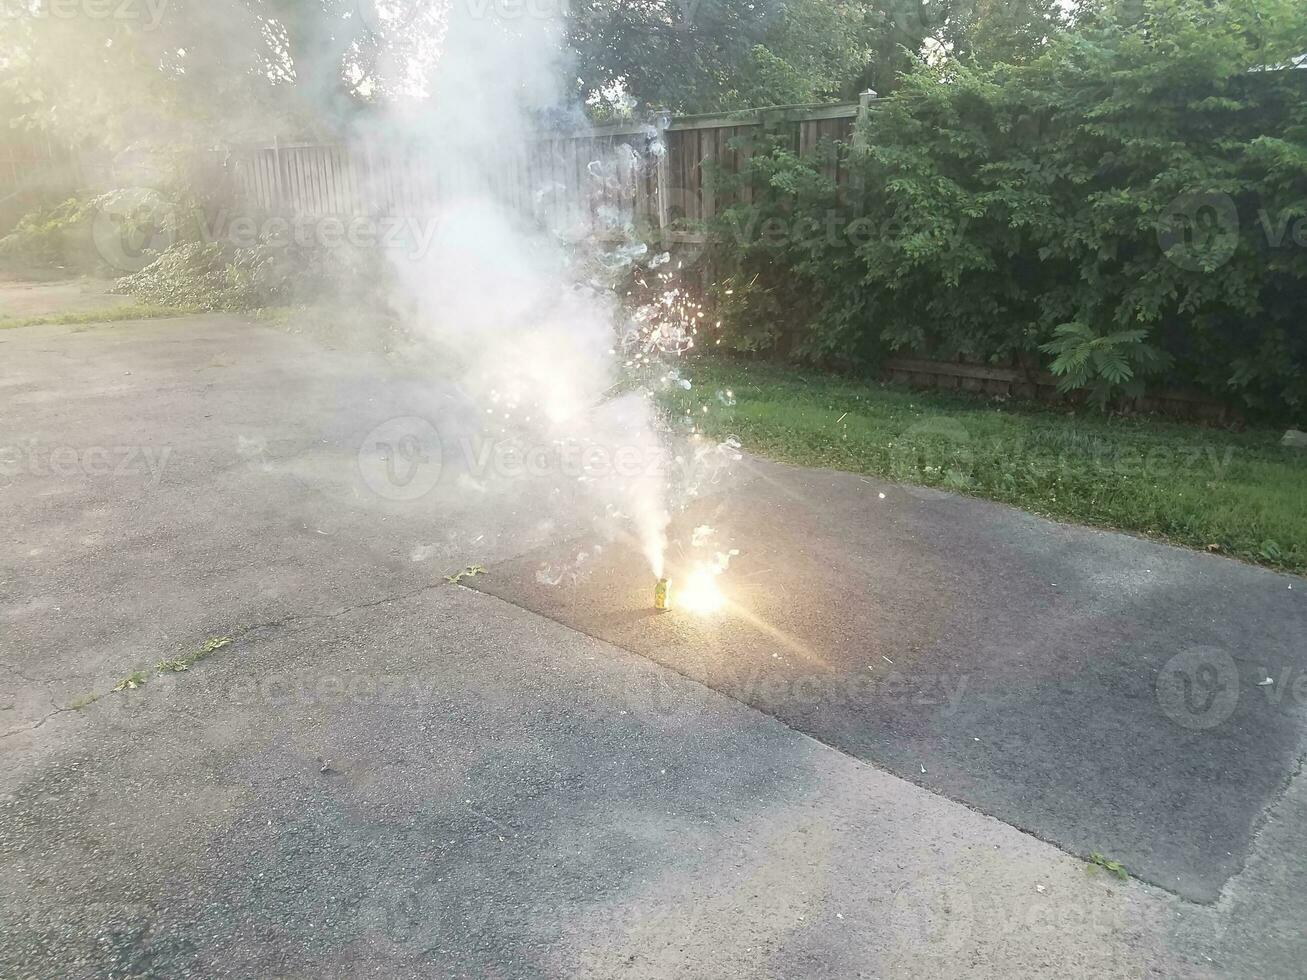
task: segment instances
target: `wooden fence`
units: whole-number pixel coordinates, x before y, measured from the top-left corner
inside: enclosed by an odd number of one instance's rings
[[[884,380],[920,388],[939,388],[1005,398],[1061,403],[1078,401],[1080,397],[1064,395],[1058,388],[1059,378],[1043,369],[1039,358],[1027,355],[1010,357],[998,364],[958,358],[947,362],[911,357],[891,357],[882,366]],[[1225,424],[1240,420],[1239,412],[1231,406],[1198,392],[1170,389],[1163,389],[1138,398],[1121,398],[1116,405],[1117,409],[1136,413],[1159,414],[1187,420]]]
[[[661,128],[650,124],[600,125],[584,131],[530,139],[514,153],[496,152],[493,159],[453,147],[411,147],[284,142],[235,148],[232,156],[236,181],[248,203],[264,211],[301,216],[432,215],[470,188],[488,189],[508,206],[541,219],[553,227],[600,235],[615,228],[677,231],[694,238],[693,226],[716,215],[728,202],[712,177],[717,168],[734,172],[748,156],[750,143],[766,133],[787,140],[800,153],[812,154],[830,141],[851,141],[857,120],[871,102],[868,95],[860,102],[815,106],[780,107],[723,114],[663,119]],[[833,153],[827,171],[838,181],[847,178]]]

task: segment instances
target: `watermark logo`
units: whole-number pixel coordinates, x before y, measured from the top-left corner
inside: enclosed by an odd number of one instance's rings
[[[155,30],[160,26],[171,0],[0,0],[0,20],[12,19],[57,20],[65,21],[79,19],[98,21],[113,21],[140,25],[145,30]]]
[[[436,0],[357,0],[356,8],[362,24],[374,34],[403,34],[415,28],[437,8]]]
[[[858,249],[873,241],[898,241],[910,234],[911,230],[896,216],[877,221],[868,216],[851,216],[844,211],[831,208],[822,213],[811,213],[792,217],[773,215],[764,218],[755,210],[726,213],[722,234],[740,246],[757,244],[772,248],[784,247],[805,250],[820,246],[839,248],[846,244]],[[951,242],[962,241],[968,226],[968,220],[964,217],[947,228],[944,233]],[[699,194],[691,191],[684,194],[683,214],[693,214],[699,206]]]
[[[172,447],[125,446],[111,447],[106,446],[80,447],[64,446],[46,447],[35,441],[17,445],[0,446],[0,487],[11,485],[18,476],[65,479],[81,478],[144,482],[147,489],[154,489],[161,483],[172,453]]]
[[[366,486],[377,496],[390,501],[411,502],[424,498],[438,485],[443,471],[443,449],[439,434],[434,425],[421,417],[403,417],[390,420],[372,430],[365,439],[358,453],[359,471]]]
[[[1195,192],[1181,195],[1170,203],[1158,222],[1158,242],[1167,259],[1182,269],[1198,272],[1211,272],[1229,261],[1238,247],[1240,235],[1240,221],[1237,206],[1229,195],[1212,192]]]
[[[713,684],[743,703],[753,705],[769,713],[821,709],[906,708],[914,712],[925,711],[948,718],[960,710],[968,697],[971,679],[969,674],[942,672],[913,672],[894,670],[824,676],[791,677],[763,668],[753,667],[717,677]],[[682,727],[693,706],[686,698],[686,681],[672,670],[655,667],[631,671],[626,677],[626,700],[631,711],[642,719],[664,728]]]
[[[539,479],[551,477],[583,482],[626,481],[660,477],[672,460],[670,450],[660,445],[619,444],[611,445],[584,439],[561,439],[544,442],[535,442],[513,438],[490,439],[473,437],[458,439],[457,450],[468,473],[480,482],[489,479]]]
[[[452,4],[439,3],[435,0],[357,0],[356,7],[360,21],[371,32],[378,35],[401,36],[421,29],[428,24],[435,24],[438,16],[448,22],[463,20],[508,23],[523,21],[559,22],[570,10],[569,0],[453,0]],[[697,6],[698,0],[688,0]]]
[[[1172,721],[1184,728],[1197,731],[1209,730],[1222,724],[1231,717],[1239,701],[1239,673],[1232,657],[1224,651],[1214,648],[1197,648],[1177,655],[1169,660],[1159,673],[1156,684],[1156,696],[1164,714]]]
[[[261,246],[278,249],[287,249],[293,246],[334,251],[344,249],[363,251],[378,249],[405,253],[408,258],[418,259],[426,254],[439,229],[438,218],[396,214],[380,216],[364,215],[298,215],[291,217],[277,215],[256,217],[248,214],[231,214],[225,210],[217,213],[213,221],[200,209],[193,214],[204,244],[222,244],[237,248],[253,248]]]
[[[165,251],[175,243],[177,225],[175,208],[155,191],[144,188],[132,188],[106,195],[101,201],[92,224],[92,236],[95,247],[102,259],[114,269],[127,274],[139,272],[154,261],[158,253]]]
[[[578,438],[535,440],[522,435],[462,436],[443,441],[434,424],[420,417],[400,417],[378,426],[363,440],[358,453],[359,470],[366,485],[378,496],[392,501],[414,501],[426,496],[440,481],[446,470],[456,471],[460,478],[469,478],[477,483],[552,480],[571,486],[602,484],[617,485],[659,477],[672,464],[671,450],[657,443],[614,443]]]

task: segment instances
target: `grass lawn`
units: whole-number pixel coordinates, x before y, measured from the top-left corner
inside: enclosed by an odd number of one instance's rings
[[[705,358],[691,363],[692,390],[673,389],[663,397],[664,406],[681,415],[689,410],[705,433],[714,437],[738,436],[747,451],[785,462],[865,473],[898,482],[926,485],[1000,501],[1060,520],[1121,529],[1298,573],[1307,572],[1307,453],[1280,447],[1281,430],[1236,432],[1179,424],[1153,418],[1108,418],[1093,412],[908,389],[721,359]]]

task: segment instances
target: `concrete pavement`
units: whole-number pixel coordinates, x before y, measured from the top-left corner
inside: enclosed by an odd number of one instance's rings
[[[0,446],[16,447],[0,480],[0,670],[9,677],[0,704],[0,975],[11,976],[794,976],[1295,976],[1302,959],[1302,784],[1289,780],[1215,904],[1196,903],[1143,882],[1091,871],[1064,850],[829,745],[664,666],[502,600],[444,582],[445,573],[478,562],[505,584],[519,555],[550,555],[585,531],[584,514],[527,482],[485,486],[385,428],[395,419],[457,420],[465,408],[437,368],[329,349],[233,316],[144,323],[0,330]],[[106,693],[132,670],[188,655],[219,636],[234,640],[188,671],[153,677],[140,689]],[[402,446],[409,470],[378,495],[373,448]],[[67,706],[87,694],[105,695],[80,711]]]

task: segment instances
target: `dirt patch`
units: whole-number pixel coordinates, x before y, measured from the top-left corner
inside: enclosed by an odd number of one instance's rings
[[[110,309],[131,304],[133,300],[128,296],[110,295],[113,280],[80,278],[76,279],[41,282],[0,279],[0,317],[20,318],[82,313],[102,309]]]

